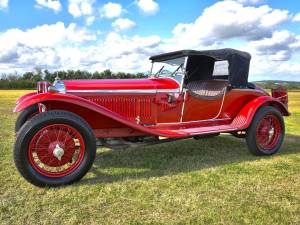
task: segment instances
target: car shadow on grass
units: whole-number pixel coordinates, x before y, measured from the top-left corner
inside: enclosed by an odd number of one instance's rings
[[[122,181],[130,179],[139,179],[172,175],[180,173],[203,170],[204,169],[218,167],[222,165],[265,159],[265,157],[259,157],[251,155],[247,149],[246,143],[244,139],[238,139],[231,136],[220,136],[218,137],[198,140],[188,139],[158,145],[120,150],[109,150],[98,149],[96,158],[88,176],[82,180],[79,184],[85,184],[108,183]],[[279,155],[292,154],[300,152],[300,136],[287,135],[284,143],[279,153],[275,154],[275,157]]]

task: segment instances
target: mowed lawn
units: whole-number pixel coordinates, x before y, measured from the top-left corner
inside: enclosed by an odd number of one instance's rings
[[[207,224],[260,224],[269,225],[300,224],[300,92],[290,92],[290,110],[294,115],[286,119],[287,129],[287,136],[280,153],[270,157],[254,157],[247,150],[245,141],[226,135],[209,139],[196,141],[191,139],[165,144],[140,148],[123,150],[116,150],[98,149],[96,160],[93,167],[83,180],[73,185],[59,188],[37,188],[25,181],[18,173],[14,165],[12,157],[12,151],[14,140],[14,125],[17,115],[12,113],[16,98],[27,91],[0,91],[0,223],[5,224]]]

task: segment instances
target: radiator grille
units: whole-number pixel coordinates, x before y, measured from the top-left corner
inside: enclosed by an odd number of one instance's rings
[[[147,96],[143,97],[133,97],[129,96],[115,97],[108,96],[110,97],[87,97],[87,99],[110,110],[115,112],[129,119],[135,119],[139,116],[141,120],[151,120],[152,118],[152,109],[151,104],[152,98]]]

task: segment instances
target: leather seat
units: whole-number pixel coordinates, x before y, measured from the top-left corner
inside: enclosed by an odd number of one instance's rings
[[[190,82],[187,84],[187,88],[190,94],[193,96],[197,98],[214,99],[221,98],[226,90],[227,85],[228,87],[228,83],[227,81],[219,80],[201,80],[197,81],[194,81]]]

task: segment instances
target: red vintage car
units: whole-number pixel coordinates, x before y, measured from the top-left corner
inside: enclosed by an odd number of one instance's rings
[[[23,96],[17,100],[14,112],[21,112],[16,123],[16,141],[14,147],[14,157],[16,166],[22,176],[31,183],[38,186],[56,186],[68,184],[79,180],[88,172],[95,158],[96,146],[100,145],[112,148],[121,148],[161,143],[186,138],[199,138],[215,136],[221,133],[229,133],[240,138],[245,138],[250,152],[256,155],[272,155],[278,151],[284,139],[285,131],[283,116],[290,116],[287,106],[288,100],[287,91],[282,88],[272,90],[272,96],[262,89],[247,81],[251,56],[247,53],[232,49],[219,49],[221,50],[200,51],[186,50],[157,55],[150,58],[152,62],[151,72],[148,78],[143,79],[83,80],[57,80],[52,84],[45,82],[38,83],[37,91]]]

